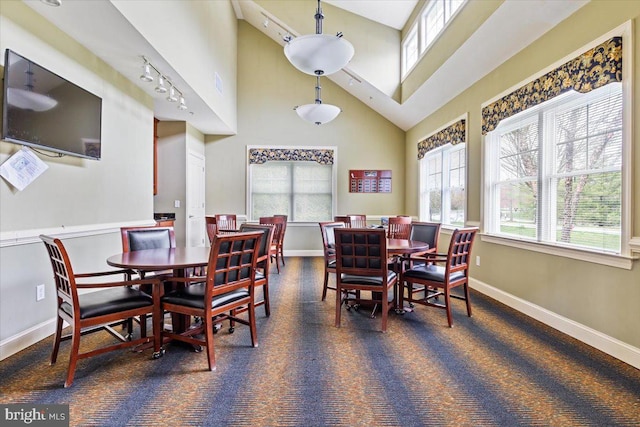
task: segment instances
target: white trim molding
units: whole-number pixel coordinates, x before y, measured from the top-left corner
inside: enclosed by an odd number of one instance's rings
[[[470,287],[522,313],[572,337],[628,364],[640,370],[640,349],[586,326],[557,314],[544,308],[496,288],[478,280],[470,278]]]
[[[55,334],[56,318],[51,318],[51,319],[36,325],[15,335],[1,341],[0,342],[0,361],[5,359],[34,344]]]
[[[30,244],[42,242],[39,237],[41,234],[52,235],[63,238],[73,238],[82,237],[119,232],[121,227],[130,226],[147,226],[156,224],[155,220],[140,220],[138,221],[132,221],[115,223],[95,224],[76,226],[64,226],[48,228],[0,232],[0,248],[5,247]]]

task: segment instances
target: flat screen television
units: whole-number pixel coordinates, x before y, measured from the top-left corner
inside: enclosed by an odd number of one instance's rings
[[[5,53],[4,72],[4,83],[2,123],[2,139],[11,142],[66,155],[92,159],[101,159],[101,117],[102,99],[18,54],[8,49]]]

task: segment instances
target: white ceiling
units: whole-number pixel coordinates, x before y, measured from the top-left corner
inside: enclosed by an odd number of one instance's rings
[[[368,1],[362,0],[324,0],[327,3],[396,29],[401,30],[404,26],[419,0],[372,0]]]
[[[362,83],[350,85],[350,75],[340,72],[327,77],[402,129],[408,130],[560,22],[588,2],[588,0],[559,1],[551,0],[506,0],[497,10],[408,100],[400,104],[376,88],[351,69],[345,69]],[[155,85],[139,80],[142,63],[139,52],[154,52],[156,57],[162,58],[108,0],[76,1],[63,1],[61,8],[50,7],[37,0],[23,0],[32,8],[83,45],[154,98],[155,116],[162,120],[186,121],[205,134],[228,134],[233,133],[198,95],[183,81],[178,73],[161,60],[154,64],[171,76],[175,84],[184,93],[189,110],[179,111],[176,104],[167,102],[165,96],[154,92]],[[326,2],[395,28],[402,28],[417,1],[411,0],[325,0]],[[263,10],[252,0],[231,0],[237,15],[283,46],[282,33],[275,25],[264,26]]]

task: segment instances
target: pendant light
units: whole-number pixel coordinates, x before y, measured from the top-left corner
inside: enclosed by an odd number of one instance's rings
[[[332,74],[345,67],[354,55],[354,49],[351,43],[342,38],[341,32],[334,36],[322,34],[322,21],[324,18],[321,7],[321,0],[318,0],[317,10],[315,15],[316,25],[316,34],[305,35],[294,38],[288,37],[284,50],[285,55],[290,62],[299,70],[307,74],[319,76]]]
[[[318,125],[328,123],[337,117],[341,111],[340,107],[328,104],[322,104],[321,95],[320,77],[316,76],[316,96],[315,103],[298,106],[294,108],[299,117],[308,122]]]

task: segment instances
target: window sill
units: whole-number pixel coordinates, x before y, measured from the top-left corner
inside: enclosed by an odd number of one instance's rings
[[[623,269],[631,270],[633,264],[633,260],[638,258],[621,255],[599,253],[557,246],[541,243],[522,240],[503,237],[494,235],[482,234],[480,239],[484,242],[493,243],[547,254],[551,255],[564,257]]]

